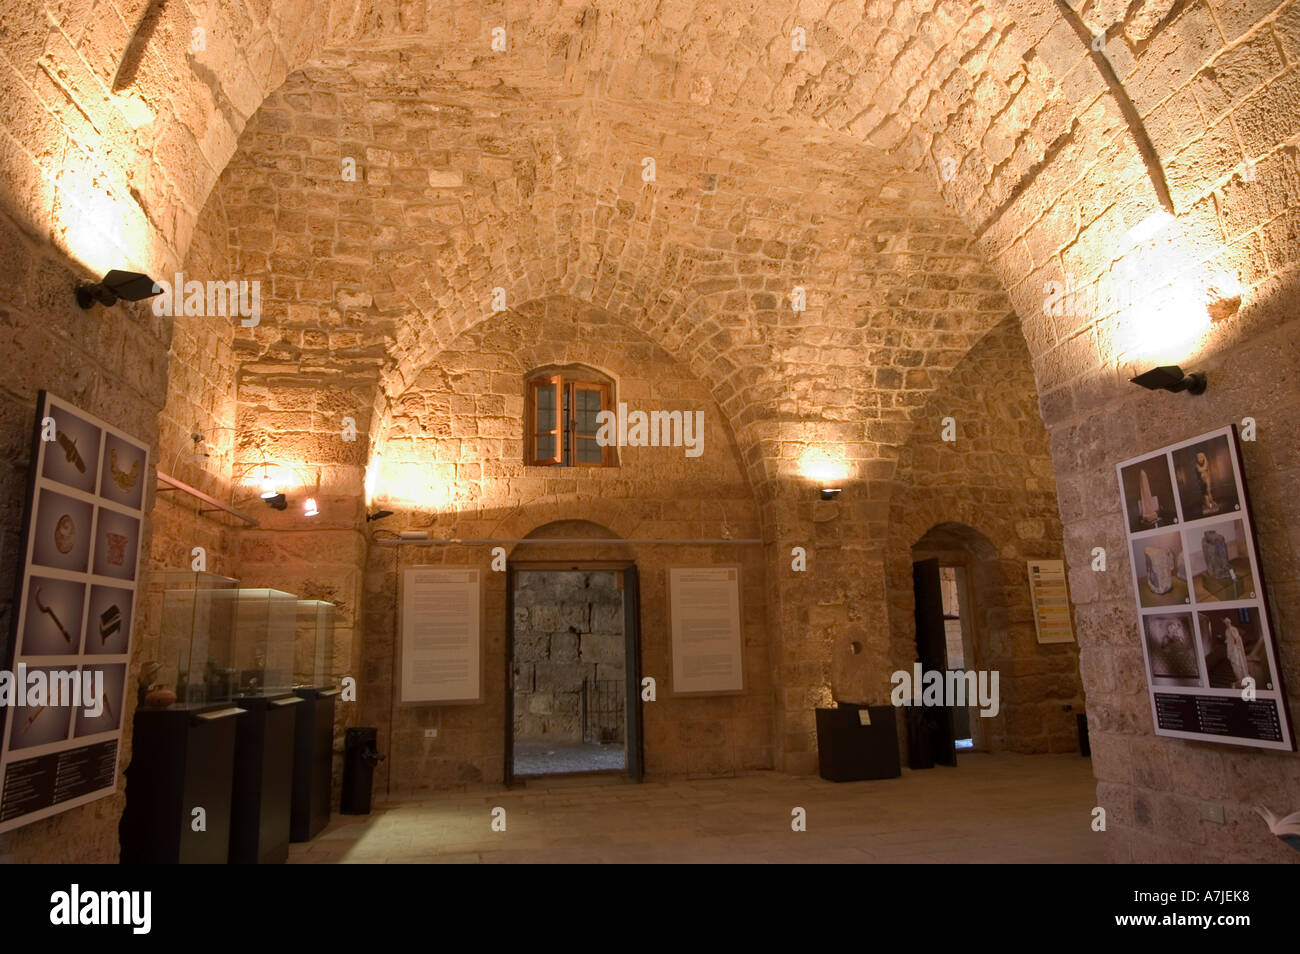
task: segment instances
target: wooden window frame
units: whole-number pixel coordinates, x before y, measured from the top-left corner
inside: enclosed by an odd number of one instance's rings
[[[563,458],[563,435],[564,431],[563,410],[563,377],[558,374],[531,377],[527,383],[527,404],[526,419],[528,430],[526,442],[527,448],[527,464],[531,466],[561,466]],[[555,402],[554,409],[554,419],[555,425],[551,430],[544,432],[539,429],[537,393],[547,387],[554,389]],[[554,437],[554,456],[547,459],[541,459],[538,449],[538,438],[544,433]]]
[[[612,383],[587,376],[580,369],[571,372],[560,371],[536,373],[526,378],[526,465],[548,467],[600,467],[617,466],[616,450],[612,445],[601,447],[601,461],[577,461],[576,396],[579,391],[594,391],[600,394],[601,410],[614,411]],[[548,432],[539,431],[537,394],[543,388],[555,388],[556,427]],[[540,459],[538,452],[538,437],[548,433],[555,437],[555,454],[552,458]]]
[[[594,391],[600,394],[600,406],[602,411],[611,410],[611,389],[607,383],[573,378],[564,380],[570,411],[565,430],[569,448],[570,467],[591,467],[612,466],[613,447],[609,445],[601,447],[601,459],[597,461],[578,461],[577,444],[578,435],[576,425],[577,416],[576,397],[579,390]],[[581,436],[594,438],[595,434]]]

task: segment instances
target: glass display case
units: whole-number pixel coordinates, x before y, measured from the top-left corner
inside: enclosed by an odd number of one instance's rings
[[[234,641],[235,693],[240,696],[271,695],[289,692],[292,688],[298,600],[294,595],[274,589],[241,587],[237,590]]]
[[[162,598],[159,653],[156,661],[157,671],[147,682],[174,688],[178,704],[199,705],[229,702],[234,690],[234,629],[237,580],[209,573],[166,569],[161,575]]]
[[[299,600],[297,604],[297,631],[294,654],[294,687],[331,688],[335,682],[334,659],[334,634],[336,610],[334,604],[319,600]]]

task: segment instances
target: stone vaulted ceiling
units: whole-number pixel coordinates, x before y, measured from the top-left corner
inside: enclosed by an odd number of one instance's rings
[[[863,461],[903,433],[905,414],[976,337],[1013,308],[1021,317],[1044,401],[1078,375],[1115,376],[1071,357],[1095,349],[1111,365],[1132,356],[1111,314],[1050,321],[1039,308],[1044,278],[1097,281],[1121,259],[1124,233],[1161,207],[1185,218],[1183,273],[1210,274],[1203,262],[1235,266],[1246,252],[1226,247],[1213,194],[1247,155],[1264,155],[1278,121],[1267,100],[1240,108],[1240,146],[1205,131],[1252,91],[1234,82],[1236,54],[1203,68],[1254,23],[1222,3],[922,0],[751,2],[452,3],[387,0],[211,0],[186,4],[124,0],[47,15],[33,7],[13,11],[0,29],[13,69],[7,101],[22,148],[4,153],[6,199],[90,268],[126,263],[164,273],[183,260],[219,175],[240,261],[294,291],[272,296],[270,321],[243,350],[254,375],[262,357],[292,363],[294,348],[337,347],[381,382],[378,412],[455,333],[485,316],[495,287],[514,305],[556,291],[593,303],[652,335],[709,384],[758,476],[793,458],[808,426]],[[271,337],[297,306],[337,310],[347,334]],[[365,177],[344,193],[333,164],[355,146]],[[1241,52],[1289,62],[1267,30]],[[306,246],[278,221],[281,210],[308,213]],[[309,274],[319,252],[336,256],[330,276]],[[808,291],[807,312],[786,308],[795,283]],[[640,181],[641,159],[656,159],[657,182]],[[104,212],[116,223],[109,234],[94,226]],[[329,235],[310,217],[335,216]],[[1192,109],[1173,93],[1195,87]],[[1183,280],[1170,269],[1151,285]]]
[[[440,73],[435,57],[419,51],[389,50],[327,55],[288,79],[251,121],[217,191],[238,272],[271,288],[263,324],[239,344],[247,376],[284,374],[286,357],[315,368],[367,359],[392,398],[459,332],[494,315],[494,289],[501,288],[508,308],[559,292],[593,304],[659,341],[708,385],[746,447],[761,441],[798,440],[811,422],[831,422],[840,441],[864,448],[897,435],[890,429],[1010,306],[973,247],[969,231],[918,174],[904,172],[882,151],[798,117],[778,124],[719,107],[696,110],[648,102],[614,103],[549,87],[526,93],[479,74],[467,85]],[[322,309],[344,334],[319,335]],[[345,160],[357,163],[356,181],[340,174]]]

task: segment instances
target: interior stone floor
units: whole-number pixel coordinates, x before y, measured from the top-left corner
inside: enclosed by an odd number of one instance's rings
[[[779,862],[783,863],[968,862],[1094,863],[1103,861],[1103,837],[1089,828],[1096,791],[1088,760],[1077,755],[1042,756],[962,754],[957,767],[905,772],[900,779],[846,783],[767,772],[729,778],[632,783],[604,776],[530,781],[522,788],[379,801],[370,816],[335,816],[326,830],[312,842],[290,846],[290,863],[543,863]],[[792,809],[806,809],[807,831],[791,831]],[[492,809],[505,808],[506,831],[492,831]]]
[[[608,771],[621,771],[625,769],[625,751],[622,745],[586,743],[563,743],[515,740],[513,769],[516,776],[539,776]]]

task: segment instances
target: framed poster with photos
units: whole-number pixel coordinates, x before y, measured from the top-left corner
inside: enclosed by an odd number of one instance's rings
[[[15,612],[3,662],[16,696],[12,705],[0,708],[0,833],[114,793],[127,689],[127,677],[149,463],[147,445],[44,390],[38,395],[25,512],[24,562],[16,583]],[[60,684],[63,692],[56,698],[52,689]]]
[[[1150,699],[1156,735],[1269,749],[1294,750],[1294,741],[1264,587],[1235,426],[1229,426],[1116,465]]]

